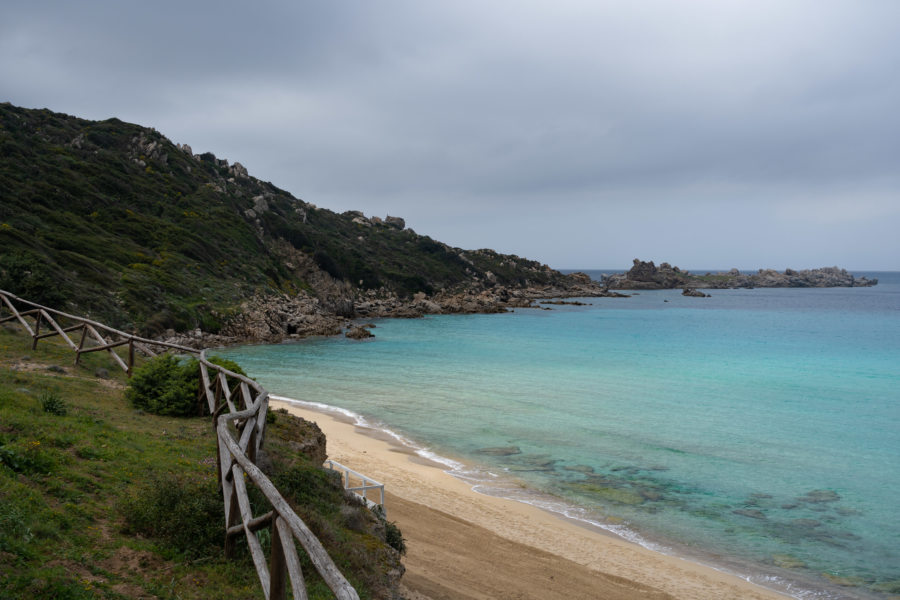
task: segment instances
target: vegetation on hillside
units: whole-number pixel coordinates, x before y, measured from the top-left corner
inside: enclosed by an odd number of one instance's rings
[[[224,560],[222,498],[216,482],[215,439],[208,418],[179,418],[151,415],[130,405],[124,398],[125,376],[109,357],[100,353],[84,355],[79,366],[72,366],[72,353],[55,338],[42,341],[34,351],[30,350],[31,339],[12,324],[0,325],[0,600],[19,598],[49,598],[66,599],[153,597],[186,599],[263,597],[245,543],[234,560]],[[384,522],[344,496],[339,481],[295,449],[307,423],[279,412],[267,428],[266,449],[269,475],[321,541],[362,598],[385,598],[400,556],[385,540],[396,543],[396,534],[386,531]],[[310,598],[333,597],[307,560],[304,569]],[[266,509],[264,497],[252,497],[258,514]],[[264,545],[271,541],[260,531]]]
[[[198,327],[214,334],[240,302],[255,293],[309,293],[322,295],[323,272],[352,291],[385,288],[402,296],[453,288],[476,281],[510,285],[545,283],[562,276],[535,262],[487,251],[464,252],[408,230],[350,212],[339,214],[313,206],[268,183],[252,178],[238,162],[232,165],[210,153],[194,155],[187,146],[176,145],[155,130],[113,119],[89,121],[45,110],[24,109],[0,103],[0,288],[42,303],[152,335],[170,328],[181,331]]]

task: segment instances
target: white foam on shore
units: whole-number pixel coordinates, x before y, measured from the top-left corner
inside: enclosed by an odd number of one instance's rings
[[[335,414],[351,420],[356,426],[377,431],[388,436],[418,456],[445,467],[444,472],[469,484],[474,492],[485,495],[503,498],[530,505],[582,524],[602,530],[652,551],[671,556],[682,557],[676,549],[651,541],[626,525],[607,523],[591,517],[588,510],[530,489],[524,488],[493,472],[476,468],[438,454],[379,423],[372,422],[354,411],[331,405],[270,394],[268,398],[327,414]],[[688,560],[799,600],[839,600],[849,598],[842,595],[836,595],[824,590],[816,590],[805,588],[786,578],[763,573],[749,575],[711,563],[694,556],[687,556]]]

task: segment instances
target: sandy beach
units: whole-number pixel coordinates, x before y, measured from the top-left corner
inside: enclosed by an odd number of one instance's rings
[[[326,435],[328,457],[385,484],[387,517],[398,525],[407,541],[408,552],[403,561],[407,569],[403,579],[410,600],[477,599],[543,599],[564,598],[721,600],[726,599],[773,600],[787,597],[717,570],[679,558],[658,553],[610,535],[571,523],[544,510],[515,501],[479,494],[462,481],[373,430],[361,428],[335,414],[319,412],[272,399],[271,408],[282,408],[318,424]]]

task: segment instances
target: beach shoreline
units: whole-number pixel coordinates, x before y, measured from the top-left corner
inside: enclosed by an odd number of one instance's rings
[[[469,483],[448,473],[450,466],[420,456],[385,431],[360,426],[350,414],[275,397],[270,405],[317,423],[326,436],[328,457],[385,484],[387,518],[397,523],[407,540],[408,553],[404,560],[407,570],[404,580],[410,598],[561,598],[600,597],[627,600],[640,598],[784,600],[788,596],[720,570],[671,555],[664,554],[540,508],[511,499],[479,493]]]

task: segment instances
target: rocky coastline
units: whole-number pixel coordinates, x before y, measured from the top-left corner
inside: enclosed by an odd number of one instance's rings
[[[490,314],[525,308],[548,309],[537,304],[538,300],[580,297],[629,297],[619,292],[612,291],[583,273],[573,273],[563,277],[557,284],[515,287],[474,283],[455,291],[441,291],[431,295],[420,292],[409,298],[403,298],[385,288],[354,292],[349,290],[340,298],[332,297],[322,300],[302,292],[292,297],[285,294],[258,295],[244,302],[237,313],[230,317],[218,333],[210,333],[197,329],[186,332],[167,331],[160,339],[168,342],[197,348],[226,346],[244,343],[275,343],[314,336],[334,336],[346,331],[354,340],[370,337],[366,327],[360,327],[358,322],[378,318],[418,318],[432,314]]]
[[[319,285],[320,297],[304,292],[291,296],[284,294],[257,295],[244,302],[216,334],[198,330],[178,333],[169,329],[160,340],[198,348],[224,346],[246,343],[275,343],[314,336],[334,336],[347,332],[352,339],[365,339],[374,335],[359,323],[376,318],[417,318],[433,314],[488,314],[528,308],[550,310],[537,302],[550,299],[596,297],[628,297],[617,290],[649,290],[682,288],[684,296],[709,297],[703,290],[716,289],[789,287],[866,287],[876,285],[877,279],[858,278],[845,270],[835,267],[797,271],[790,269],[780,272],[765,268],[749,275],[736,270],[698,275],[663,262],[658,267],[653,262],[634,259],[632,268],[625,273],[608,275],[599,283],[586,274],[578,272],[565,275],[550,285],[503,286],[477,280],[453,291],[443,290],[430,295],[421,292],[405,298],[385,288],[363,291],[334,281],[332,286]]]
[[[751,274],[741,273],[737,268],[726,272],[695,274],[664,262],[657,266],[653,262],[634,259],[632,268],[627,272],[608,276],[603,279],[603,284],[612,290],[643,290],[689,288],[693,290],[705,289],[768,288],[786,288],[867,287],[877,285],[878,280],[864,277],[856,277],[847,271],[836,266],[798,271],[791,269],[780,272],[770,269],[763,269]]]

